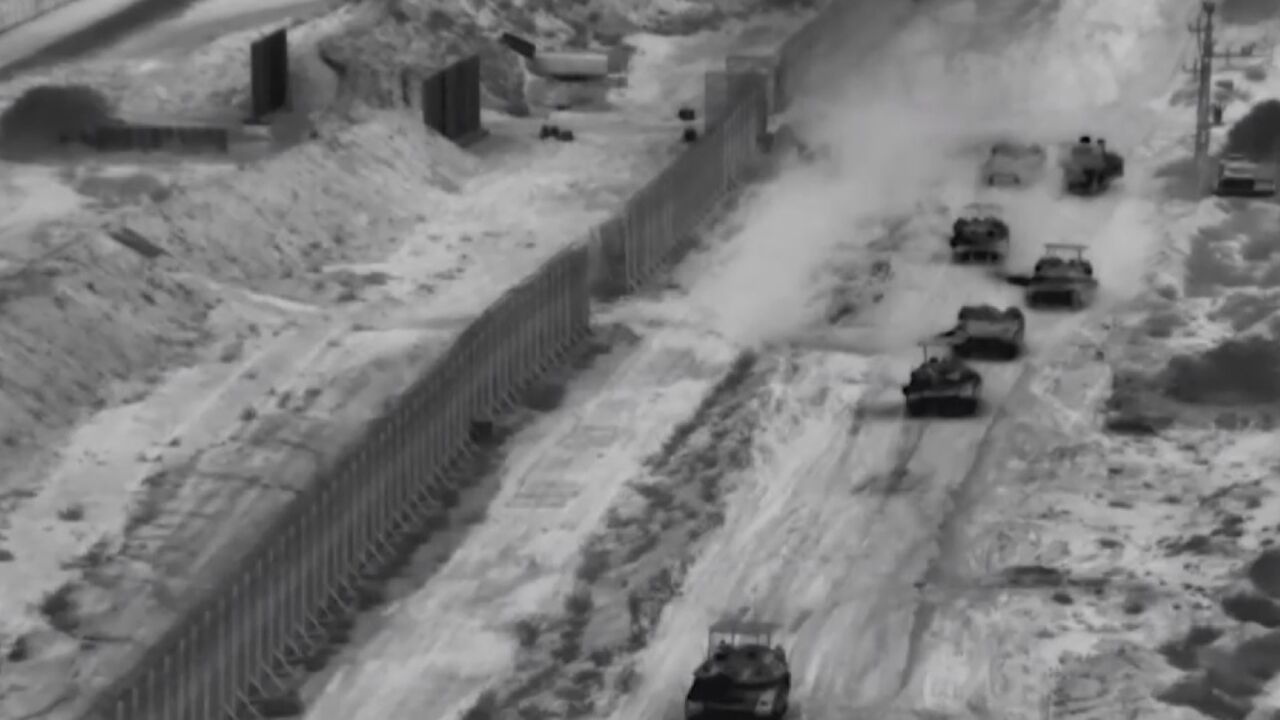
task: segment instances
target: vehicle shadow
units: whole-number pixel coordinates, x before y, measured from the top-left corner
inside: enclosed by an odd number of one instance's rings
[[[854,421],[873,422],[900,422],[904,421],[918,423],[932,422],[943,423],[960,423],[991,416],[994,410],[988,402],[980,400],[976,411],[970,414],[936,413],[912,417],[907,414],[904,402],[900,396],[896,398],[887,398],[861,403],[854,409]]]

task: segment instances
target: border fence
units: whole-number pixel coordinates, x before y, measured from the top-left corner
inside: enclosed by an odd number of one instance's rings
[[[478,55],[473,55],[456,62],[422,81],[421,100],[424,123],[452,141],[464,144],[482,134],[481,117],[481,62]]]
[[[726,62],[727,90],[723,112],[709,122],[705,133],[611,218],[573,247],[560,253],[484,312],[366,434],[279,514],[251,550],[224,560],[198,597],[190,597],[167,632],[132,664],[129,671],[97,697],[85,720],[221,720],[268,716],[282,704],[295,704],[299,675],[322,664],[336,639],[349,632],[353,617],[387,569],[430,532],[460,486],[455,468],[473,452],[476,426],[512,405],[519,393],[589,337],[592,290],[634,291],[671,263],[725,199],[750,180],[765,160],[764,141],[769,112],[786,108],[819,56],[816,48],[823,32],[840,26],[831,17],[848,6],[837,0],[784,46],[774,61]],[[466,129],[479,103],[462,108],[453,129]],[[470,84],[470,69],[456,72]]]

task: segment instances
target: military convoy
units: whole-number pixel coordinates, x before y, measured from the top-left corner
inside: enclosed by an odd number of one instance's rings
[[[1026,318],[1021,308],[982,304],[964,306],[958,312],[956,325],[922,345],[925,356],[902,389],[907,413],[910,417],[968,415],[978,411],[982,383],[981,375],[966,362],[971,360],[1006,361],[1018,358],[1025,350]],[[1039,309],[1059,308],[1077,310],[1092,304],[1100,287],[1091,261],[1085,257],[1085,246],[1071,243],[1048,243],[1029,276],[1005,276],[1024,287],[1027,307]],[[1012,237],[1009,225],[999,216],[998,208],[976,204],[965,208],[964,214],[953,222],[949,242],[953,263],[1004,264],[1009,256]],[[1124,175],[1124,158],[1108,148],[1105,139],[1083,136],[1065,149],[1060,161],[1067,193],[1086,196],[1099,194]],[[1034,178],[1045,157],[1041,145],[998,142],[982,165],[982,178],[987,185],[1021,185]],[[1246,184],[1235,177],[1247,175],[1245,166],[1234,158],[1236,165],[1225,165],[1219,185]],[[1265,177],[1257,193],[1275,192]],[[1233,186],[1228,189],[1241,193],[1254,191],[1253,183],[1242,191]]]
[[[695,670],[692,684],[686,696],[684,715],[687,720],[710,720],[714,718],[766,718],[770,720],[780,720],[787,715],[790,700],[791,674],[785,651],[773,642],[773,635],[778,626],[769,623],[725,619],[709,628],[707,656]]]
[[[906,415],[913,418],[966,417],[977,415],[982,409],[983,377],[969,362],[979,360],[1011,361],[1025,353],[1026,317],[1021,308],[979,304],[960,307],[955,326],[920,344],[922,358],[902,387]],[[782,720],[789,713],[792,676],[785,651],[773,642],[774,624],[745,621],[722,621],[709,628],[707,656],[697,667],[683,707],[685,720],[710,720],[714,718],[764,718]],[[1049,242],[1026,280],[1026,302],[1029,307],[1062,307],[1080,309],[1092,302],[1099,288],[1092,263],[1085,256],[1084,245]],[[993,210],[971,205],[969,213],[954,222],[949,240],[954,261],[1000,263],[1008,257],[1011,234],[1008,226]],[[1124,172],[1122,158],[1106,149],[1105,141],[1083,137],[1063,164],[1068,191],[1083,194],[1099,193]]]

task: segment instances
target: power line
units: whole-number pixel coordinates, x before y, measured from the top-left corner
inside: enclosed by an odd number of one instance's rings
[[[1216,8],[1215,0],[1203,0],[1200,11],[1195,21],[1188,26],[1189,31],[1195,35],[1197,42],[1197,58],[1190,68],[1184,68],[1197,77],[1197,97],[1194,151],[1195,159],[1202,183],[1207,183],[1209,176],[1209,155],[1211,132],[1215,118],[1213,98],[1213,61],[1217,59],[1230,60],[1234,58],[1251,56],[1253,47],[1246,48],[1243,52],[1219,51],[1216,46],[1214,34],[1214,15]]]
[[[1197,40],[1197,59],[1191,71],[1195,73],[1198,81],[1194,149],[1195,160],[1202,182],[1207,176],[1207,164],[1210,141],[1212,102],[1212,66],[1214,55],[1213,19],[1216,6],[1208,0],[1204,0],[1196,21],[1189,26],[1189,31],[1195,35]]]

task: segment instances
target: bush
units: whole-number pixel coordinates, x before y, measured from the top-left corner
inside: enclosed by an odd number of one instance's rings
[[[55,150],[66,141],[75,139],[86,130],[111,122],[114,116],[112,105],[103,95],[88,86],[37,86],[26,91],[0,117],[0,156],[12,159],[31,159]]]
[[[1280,151],[1280,100],[1267,100],[1254,105],[1249,112],[1230,129],[1227,139],[1227,151],[1243,155],[1253,160],[1262,161],[1273,160]]]
[[[39,607],[40,612],[52,628],[66,634],[72,633],[79,625],[78,604],[74,595],[76,589],[74,585],[67,583],[44,596]]]
[[[1277,15],[1280,5],[1273,0],[1222,0],[1219,6],[1220,16],[1225,23],[1247,25],[1261,22]]]
[[[1169,396],[1187,403],[1240,404],[1270,403],[1280,401],[1280,342],[1258,337],[1250,337],[1242,339],[1230,339],[1198,355],[1183,355],[1173,358],[1161,373],[1161,383]]]

